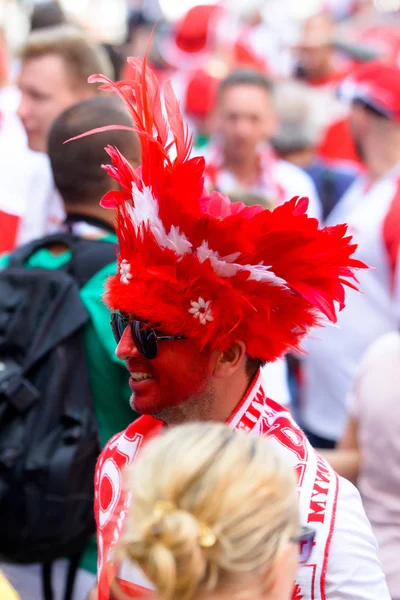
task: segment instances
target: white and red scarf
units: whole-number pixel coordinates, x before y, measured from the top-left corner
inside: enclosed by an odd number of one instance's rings
[[[334,530],[338,489],[338,477],[328,465],[315,451],[294,421],[289,411],[266,397],[259,373],[248,391],[227,422],[230,427],[257,436],[268,436],[293,467],[297,475],[301,523],[316,528],[316,540],[309,564],[300,567],[292,600],[325,600],[325,580],[331,540]],[[123,493],[122,472],[125,467],[133,462],[142,444],[162,430],[163,423],[151,417],[143,417],[130,425],[125,432],[114,437],[102,452],[96,470],[96,487],[95,510],[98,528],[99,563],[98,568],[99,600],[110,600],[110,584],[115,576],[116,568],[112,561],[113,551],[120,535],[129,505],[129,496]],[[134,596],[145,596],[151,586],[139,570],[124,563],[118,572],[117,579],[123,590]]]
[[[279,205],[288,199],[285,190],[276,177],[275,170],[278,160],[271,148],[266,145],[262,145],[258,150],[259,164],[259,172],[257,180],[250,187],[251,191],[264,195],[270,199],[274,205]],[[222,148],[216,144],[211,147],[207,160],[205,173],[206,177],[206,184],[209,189],[214,189],[227,194],[231,193],[242,187],[235,179],[234,175],[225,168]]]

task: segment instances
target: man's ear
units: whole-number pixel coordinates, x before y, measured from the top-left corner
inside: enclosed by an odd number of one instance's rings
[[[235,373],[244,365],[246,358],[246,344],[241,341],[236,341],[231,344],[230,348],[224,351],[217,352],[213,375],[218,378],[229,378]]]

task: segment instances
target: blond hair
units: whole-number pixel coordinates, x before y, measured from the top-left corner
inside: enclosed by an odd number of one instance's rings
[[[113,72],[111,63],[105,51],[98,45],[88,40],[81,31],[69,25],[61,25],[34,31],[29,37],[20,54],[23,62],[49,55],[59,56],[64,62],[69,73],[71,86],[81,87],[89,85],[87,81],[91,75],[100,73],[112,78]],[[98,89],[93,85],[93,93],[97,93]]]
[[[117,553],[118,559],[127,559],[138,565],[155,587],[159,597],[165,600],[189,600],[198,594],[238,586],[242,576],[273,576],[274,566],[299,526],[294,471],[279,457],[270,442],[264,438],[253,438],[242,433],[233,432],[223,424],[198,424],[194,423],[170,429],[147,445],[128,475],[128,482],[132,481],[132,503]]]

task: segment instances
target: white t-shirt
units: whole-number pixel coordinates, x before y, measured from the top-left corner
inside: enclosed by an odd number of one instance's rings
[[[259,149],[260,165],[260,174],[258,180],[247,190],[252,192],[264,195],[276,205],[282,204],[295,196],[304,196],[309,198],[309,204],[308,215],[320,219],[322,214],[321,203],[313,182],[309,176],[298,167],[286,161],[278,159],[273,153],[268,146]],[[243,188],[237,180],[232,172],[224,167],[222,151],[218,145],[212,145],[205,151],[206,165],[206,186],[210,189],[216,189],[228,195],[239,191]]]
[[[54,185],[49,159],[46,154],[32,151],[28,148],[25,133],[21,123],[16,113],[19,101],[19,91],[11,87],[0,91],[0,179],[1,183],[0,206],[0,252],[11,250],[14,246],[22,244],[57,230],[64,217],[64,208],[60,197]]]
[[[369,265],[371,269],[359,271],[357,275],[362,293],[346,288],[346,308],[339,313],[337,325],[315,330],[303,345],[307,353],[303,361],[302,402],[300,408],[300,419],[303,426],[318,435],[334,440],[341,436],[346,418],[346,401],[359,361],[370,344],[383,334],[396,328],[398,321],[398,303],[392,290],[392,272],[387,248],[383,233],[384,222],[396,193],[398,185],[396,174],[392,172],[379,180],[367,190],[365,178],[359,178],[351,187],[328,218],[328,224],[347,223],[357,245],[356,257]]]
[[[392,600],[400,600],[400,334],[396,330],[384,335],[369,348],[360,365],[355,384],[349,399],[349,410],[358,422],[358,442],[362,458],[361,468],[358,484],[366,512],[378,542],[382,562]]]

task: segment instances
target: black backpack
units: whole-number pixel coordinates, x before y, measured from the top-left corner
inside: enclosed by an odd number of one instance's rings
[[[60,557],[74,557],[65,597],[71,597],[74,577],[83,548],[95,529],[93,510],[95,464],[100,450],[98,432],[89,384],[83,341],[83,331],[90,318],[79,296],[79,289],[101,268],[115,260],[115,249],[112,243],[83,239],[65,233],[40,239],[11,253],[9,266],[0,272],[0,561],[25,563],[39,562],[45,564],[44,577],[45,598],[52,598],[50,579],[51,562]],[[72,259],[64,268],[56,270],[23,268],[25,262],[36,250],[54,244],[64,244],[72,251]]]

